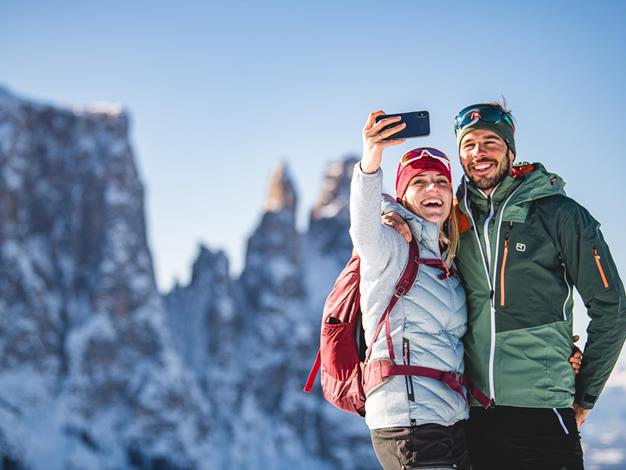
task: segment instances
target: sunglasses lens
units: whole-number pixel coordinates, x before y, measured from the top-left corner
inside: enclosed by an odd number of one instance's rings
[[[455,119],[455,132],[456,132],[476,120],[481,120],[489,122],[496,122],[503,121],[513,129],[515,128],[510,115],[492,106],[480,105],[474,105],[465,108],[459,113]]]
[[[450,170],[450,163],[448,157],[442,152],[434,148],[425,147],[423,148],[419,148],[408,152],[402,157],[401,162],[403,166],[418,160],[422,158],[427,157],[433,158],[440,161]]]

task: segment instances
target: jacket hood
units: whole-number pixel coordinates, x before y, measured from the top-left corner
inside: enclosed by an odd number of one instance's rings
[[[526,203],[546,197],[566,194],[564,189],[565,183],[561,177],[554,173],[548,172],[542,163],[527,163],[523,162],[513,166],[512,175],[506,176],[491,194],[491,199],[497,204],[509,198],[504,219],[516,222],[524,222],[527,211]],[[468,201],[473,206],[484,212],[488,211],[488,197],[465,177],[456,192],[460,207],[466,213]]]
[[[427,221],[421,218],[409,210],[391,196],[383,193],[382,208],[382,215],[394,212],[398,213],[407,223],[414,237],[417,242],[422,244],[426,248],[438,257],[441,256],[439,245],[439,224]]]

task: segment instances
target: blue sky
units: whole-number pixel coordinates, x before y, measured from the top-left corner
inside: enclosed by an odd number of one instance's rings
[[[626,155],[623,142],[626,105],[626,2],[536,1],[492,2],[430,1],[244,2],[0,1],[0,83],[21,96],[66,105],[109,101],[120,102],[132,116],[132,141],[146,193],[148,234],[160,287],[168,290],[175,277],[186,282],[199,242],[228,251],[234,275],[241,268],[247,236],[257,224],[272,168],[282,160],[288,162],[299,193],[299,227],[305,230],[309,211],[318,197],[325,165],[348,154],[360,152],[360,133],[368,112],[382,108],[388,112],[430,110],[432,136],[410,141],[386,153],[383,164],[387,188],[392,188],[395,163],[405,149],[428,144],[445,150],[453,157],[455,182],[461,178],[451,120],[461,106],[505,96],[518,122],[516,138],[519,160],[540,161],[566,179],[568,193],[585,205],[600,222],[622,275],[626,273],[626,250],[623,246]]]

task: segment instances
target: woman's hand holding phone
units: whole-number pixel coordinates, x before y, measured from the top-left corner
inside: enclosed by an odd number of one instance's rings
[[[385,148],[401,144],[406,139],[388,139],[392,136],[399,132],[407,126],[404,122],[385,129],[385,127],[401,121],[401,117],[397,116],[383,119],[375,123],[377,117],[386,114],[381,110],[370,114],[362,132],[363,142],[363,153],[361,163],[361,168],[364,173],[373,173],[377,171],[380,166],[382,158],[382,154]]]

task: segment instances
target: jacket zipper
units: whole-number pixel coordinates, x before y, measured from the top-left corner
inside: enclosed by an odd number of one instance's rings
[[[415,397],[412,379],[412,377],[406,374],[405,379],[405,383],[407,391],[407,396],[409,401],[415,402]],[[410,347],[408,338],[403,338],[403,357],[405,365],[410,365]]]
[[[476,241],[479,250],[490,292],[493,293],[493,290],[485,255],[483,251],[482,246],[474,218],[470,207],[467,201],[467,196],[468,192],[467,187],[467,180],[464,178],[464,202],[467,213],[469,216]],[[495,402],[495,395],[491,378],[492,377],[491,370],[491,363],[490,361],[488,366],[489,370],[489,395],[492,401]],[[490,304],[491,317],[493,318],[493,295],[491,295]],[[493,345],[495,341],[492,334],[491,341]],[[490,351],[490,359],[491,357],[491,349]]]
[[[609,286],[603,269],[600,261],[600,257],[598,254],[596,246],[592,246],[596,265],[600,274],[604,287],[605,288],[609,288]]]
[[[496,400],[495,394],[494,379],[494,375],[493,371],[494,367],[495,345],[495,315],[494,292],[494,287],[496,279],[495,275],[496,269],[493,270],[493,281],[491,278],[487,264],[487,258],[490,263],[490,248],[487,243],[485,248],[489,249],[489,257],[486,258],[482,248],[473,216],[470,208],[467,202],[467,180],[464,178],[464,203],[471,222],[484,266],[488,284],[490,291],[491,332],[491,341],[489,363],[489,395],[494,405]],[[500,219],[498,226],[496,241],[496,248],[499,243],[500,227],[505,208],[513,196],[522,185],[520,185],[514,190],[504,202],[499,210],[500,214]],[[493,205],[489,196],[490,206],[490,215],[488,219],[492,218]],[[484,227],[486,229],[489,227],[487,222]],[[496,251],[496,265],[497,263],[497,249]],[[498,186],[491,191],[495,192]]]
[[[491,313],[490,317],[491,337],[489,361],[489,377],[490,397],[495,403],[495,388],[494,373],[495,351],[496,334],[495,317],[494,292],[494,283],[490,283],[490,305]],[[488,201],[490,209],[489,215],[486,219],[483,229],[484,233],[487,258],[487,265],[488,269],[487,274],[489,278],[489,270],[491,270],[491,247],[488,232],[489,224],[494,215],[493,201],[489,195],[488,197]]]
[[[564,302],[563,307],[563,321],[567,320],[567,317],[566,306],[569,299],[572,294],[572,288],[568,280],[567,275],[567,270],[566,266],[562,261],[562,265],[564,272],[564,280],[567,286],[568,290],[568,294]]]
[[[485,221],[483,228],[483,235],[484,235],[487,260],[487,265],[489,269],[491,266],[491,249],[488,228],[489,230],[489,224],[494,215],[493,200],[492,202],[491,196],[487,196],[487,201],[489,205],[489,214]]]
[[[505,306],[505,268],[508,254],[509,240],[507,235],[504,242],[503,260],[502,261],[500,276],[500,306]]]

